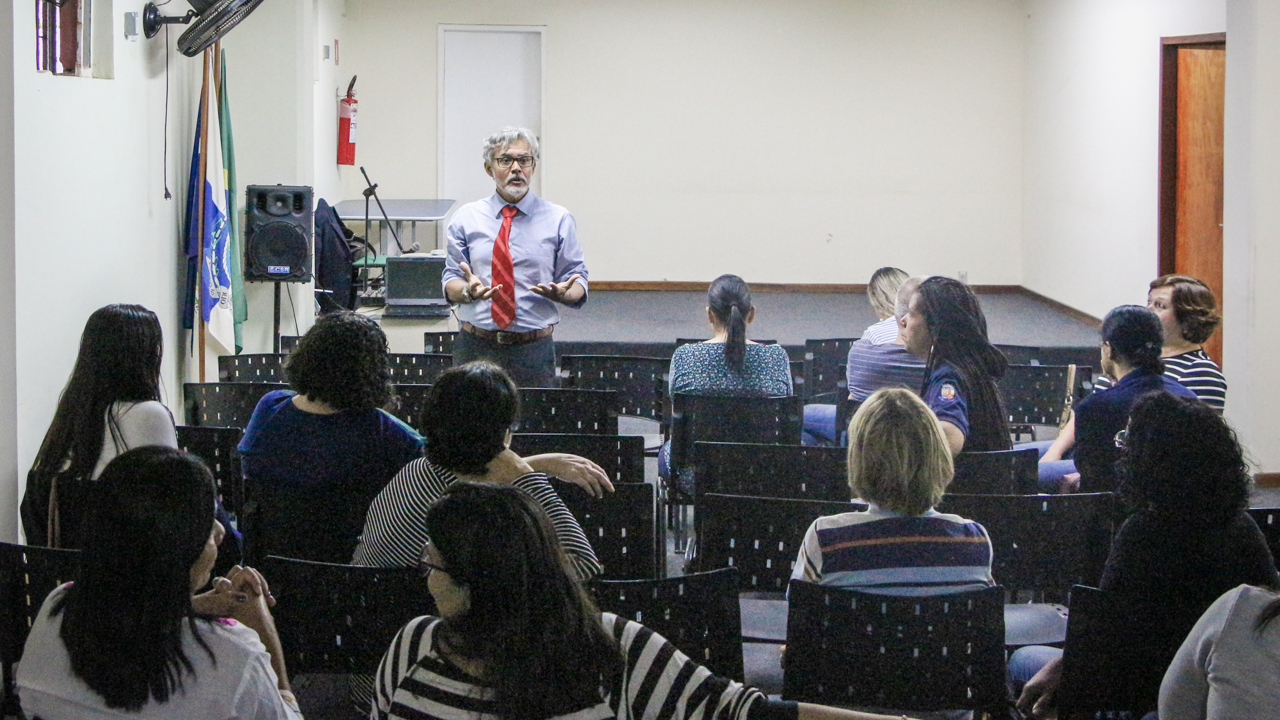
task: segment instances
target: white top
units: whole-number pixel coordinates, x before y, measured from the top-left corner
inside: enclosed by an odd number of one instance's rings
[[[178,447],[174,420],[168,408],[158,401],[131,402],[116,401],[108,411],[108,422],[104,428],[102,449],[92,475],[93,480],[100,476],[108,463],[118,455],[130,449],[152,445],[174,448]],[[120,438],[113,437],[109,419],[113,413]]]
[[[878,321],[867,328],[864,332],[861,339],[868,341],[871,345],[880,345],[894,343],[898,337],[899,329],[898,323],[895,317],[890,317],[883,320]]]
[[[1250,585],[1242,585],[1223,595],[1206,610],[1181,646],[1166,673],[1160,689],[1158,714],[1161,720],[1248,720],[1280,717],[1280,622],[1278,618],[1269,623],[1260,634],[1253,629],[1262,609],[1278,595]]]
[[[205,720],[301,720],[302,716],[292,697],[287,703],[279,691],[277,677],[270,665],[270,659],[255,630],[229,620],[212,622],[199,621],[201,635],[218,660],[216,666],[196,641],[188,625],[183,623],[183,648],[194,669],[194,675],[184,675],[184,690],[172,695],[166,703],[158,704],[152,698],[137,712],[107,708],[102,697],[72,673],[68,654],[60,636],[61,615],[49,617],[53,599],[65,593],[68,584],[56,589],[45,602],[27,640],[16,676],[23,711],[29,717],[57,718],[61,720],[112,720],[123,718],[134,720],[189,720],[196,717]]]

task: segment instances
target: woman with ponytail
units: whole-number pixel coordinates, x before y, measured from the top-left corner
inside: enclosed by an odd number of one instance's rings
[[[781,346],[757,344],[746,339],[746,327],[753,321],[755,313],[748,285],[737,275],[725,274],[716,279],[709,288],[707,315],[715,335],[707,341],[685,345],[677,349],[672,359],[670,374],[671,392],[676,393],[757,396],[787,396],[793,393],[788,355]]]
[[[1126,427],[1131,409],[1141,396],[1150,392],[1163,390],[1180,397],[1196,398],[1191,391],[1163,374],[1161,322],[1154,311],[1135,305],[1116,307],[1106,315],[1101,332],[1101,370],[1114,384],[1108,389],[1093,394],[1081,401],[1075,408],[1076,447],[1075,462],[1081,477],[1080,490],[1088,492],[1113,491],[1116,487],[1116,477],[1113,465],[1119,454],[1117,434]]]

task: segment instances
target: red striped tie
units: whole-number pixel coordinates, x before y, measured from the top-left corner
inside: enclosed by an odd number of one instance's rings
[[[492,297],[491,316],[496,325],[503,330],[515,320],[516,310],[514,268],[510,247],[509,238],[513,216],[519,211],[515,205],[507,205],[502,208],[503,221],[493,247],[491,268],[492,268],[492,285],[501,285],[501,289]]]

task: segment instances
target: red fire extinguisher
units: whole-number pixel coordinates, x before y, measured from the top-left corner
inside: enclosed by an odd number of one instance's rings
[[[355,165],[355,149],[357,125],[357,101],[354,94],[355,76],[353,76],[348,88],[346,96],[340,100],[337,154],[337,164],[342,165]]]

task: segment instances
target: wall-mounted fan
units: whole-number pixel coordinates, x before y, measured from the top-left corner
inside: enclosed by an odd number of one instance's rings
[[[253,11],[264,0],[187,0],[193,9],[188,11],[185,16],[163,16],[154,2],[148,2],[143,8],[143,29],[147,38],[153,38],[164,24],[188,24],[194,19],[194,24],[181,35],[177,43],[178,49],[188,57],[195,57],[222,37]]]

